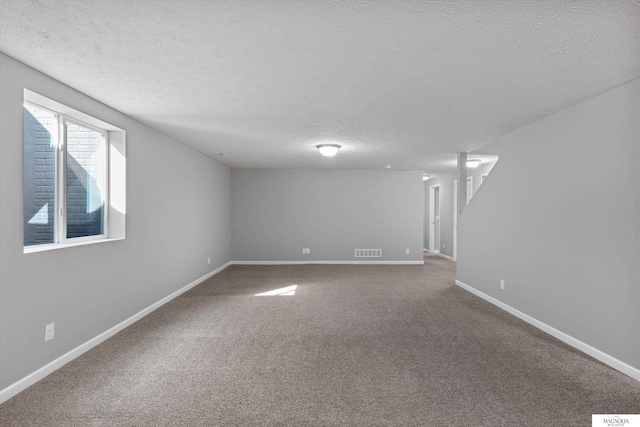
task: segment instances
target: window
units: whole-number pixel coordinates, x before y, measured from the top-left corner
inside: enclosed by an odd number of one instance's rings
[[[24,252],[28,252],[124,238],[124,131],[29,91],[25,89],[24,117]]]

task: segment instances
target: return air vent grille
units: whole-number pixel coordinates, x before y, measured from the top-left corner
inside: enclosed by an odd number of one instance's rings
[[[382,255],[382,250],[380,249],[355,249],[355,257],[381,257]]]

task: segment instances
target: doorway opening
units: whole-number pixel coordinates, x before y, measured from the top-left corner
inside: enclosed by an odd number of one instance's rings
[[[434,185],[429,187],[429,251],[433,253],[439,253],[441,237],[440,236],[440,185]]]
[[[452,255],[453,261],[457,261],[457,234],[458,212],[458,180],[454,180],[453,189],[453,236]]]

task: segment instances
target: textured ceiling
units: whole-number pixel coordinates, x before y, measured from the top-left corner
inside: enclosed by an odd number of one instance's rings
[[[304,1],[0,1],[0,50],[91,96],[232,167],[375,168],[419,169],[431,174],[455,171],[455,151],[472,151],[496,140],[499,135],[640,76],[640,0],[618,1]],[[330,141],[344,145],[335,158],[323,158],[313,146]]]

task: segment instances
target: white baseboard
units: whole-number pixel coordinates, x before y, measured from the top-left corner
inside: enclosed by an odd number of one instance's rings
[[[230,261],[234,265],[303,265],[307,264],[344,265],[417,265],[424,265],[424,261]]]
[[[552,327],[478,290],[456,279],[457,285],[504,310],[573,347],[602,362],[630,377],[640,382],[640,370],[621,361],[559,330]]]
[[[231,261],[207,274],[199,278],[182,288],[174,292],[95,337],[77,347],[7,387],[0,391],[0,404],[8,400],[27,388],[39,381],[63,366],[137,321],[173,299],[187,291],[231,265]]]
[[[424,249],[424,252],[426,252],[434,254],[438,254],[441,252],[438,250],[434,250]]]
[[[454,262],[456,261],[451,257],[447,255],[441,253],[437,254],[441,257]]]

